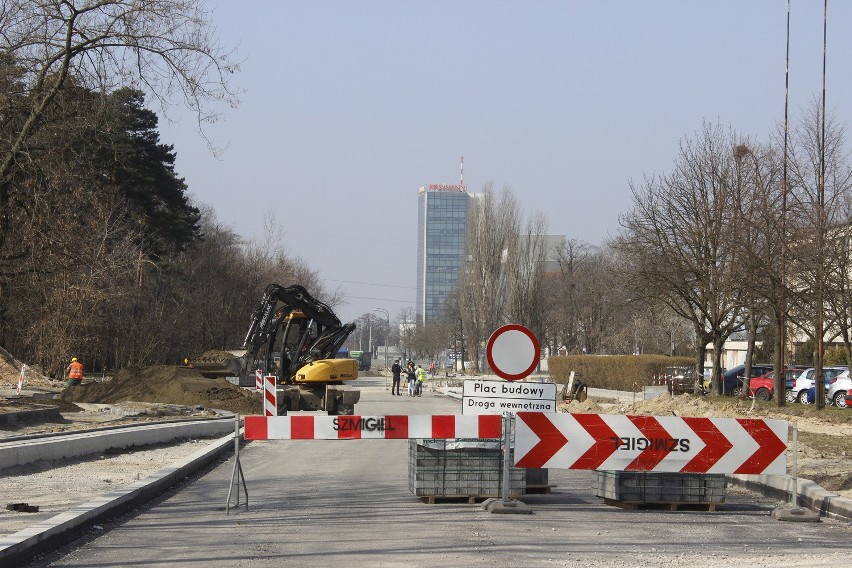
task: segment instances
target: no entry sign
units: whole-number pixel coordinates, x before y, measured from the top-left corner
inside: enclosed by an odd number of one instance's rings
[[[531,374],[538,363],[540,356],[540,346],[536,337],[530,330],[523,326],[515,324],[507,324],[494,331],[488,340],[486,352],[488,362],[491,369],[500,377],[506,380],[513,381],[525,378]]]

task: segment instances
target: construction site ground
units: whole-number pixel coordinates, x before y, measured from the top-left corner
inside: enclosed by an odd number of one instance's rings
[[[73,387],[44,378],[26,381],[24,393],[31,396],[0,396],[0,415],[59,404],[61,419],[0,426],[0,439],[173,419],[204,418],[227,412],[259,415],[261,408],[260,395],[219,379],[204,378],[195,370],[182,367],[152,367],[133,371],[123,371],[110,379]],[[760,417],[790,420],[798,424],[798,476],[813,480],[826,489],[852,498],[852,409],[827,409],[822,411],[791,404],[783,408],[725,397],[675,396],[664,395],[652,400],[629,401],[623,398],[602,396],[560,404],[560,410],[573,412],[716,417]],[[4,490],[0,513],[0,535],[9,535],[68,508],[147,476],[197,448],[205,440],[188,440],[177,444],[110,453],[79,459],[44,462],[0,470]],[[432,381],[429,390],[458,391],[460,380]],[[6,506],[13,503],[27,503],[39,506],[39,513],[23,513],[7,510]],[[18,377],[0,376],[0,393],[14,393]],[[56,393],[57,399],[33,398],[33,392],[43,397]],[[85,410],[75,403],[104,406]]]

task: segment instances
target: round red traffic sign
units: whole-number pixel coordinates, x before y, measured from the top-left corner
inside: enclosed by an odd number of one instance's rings
[[[515,324],[507,324],[494,331],[488,340],[486,352],[488,362],[490,367],[499,377],[511,381],[523,379],[530,375],[537,365],[540,357],[540,346],[536,337],[530,330],[523,326]]]

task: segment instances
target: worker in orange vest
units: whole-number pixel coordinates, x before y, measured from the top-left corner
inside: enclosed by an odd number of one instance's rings
[[[68,386],[81,385],[83,378],[83,364],[78,361],[78,358],[72,357],[67,369],[68,380],[67,384]]]

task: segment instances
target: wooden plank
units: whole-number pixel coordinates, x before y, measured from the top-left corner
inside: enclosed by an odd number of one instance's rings
[[[672,511],[676,511],[684,509],[692,509],[704,510],[711,512],[716,512],[719,505],[723,504],[718,502],[693,503],[683,502],[667,502],[627,501],[622,501],[604,498],[604,503],[613,506],[630,510],[635,510],[643,507],[648,508],[667,508]]]

